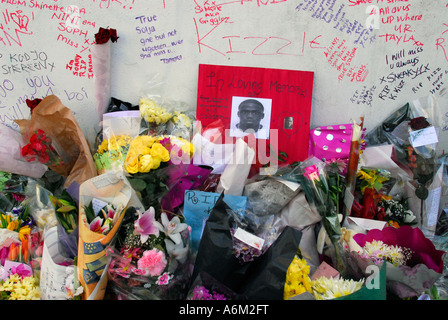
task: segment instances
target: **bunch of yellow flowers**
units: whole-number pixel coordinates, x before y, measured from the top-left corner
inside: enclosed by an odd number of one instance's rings
[[[287,300],[294,296],[298,295],[307,291],[311,293],[311,281],[309,277],[310,267],[307,263],[305,259],[302,259],[297,256],[295,256],[287,271],[286,275],[286,279],[284,289],[284,299]]]
[[[154,123],[158,125],[165,123],[170,120],[174,116],[167,109],[163,107],[158,105],[154,100],[147,98],[141,98],[139,104],[140,114],[143,119],[150,123]]]
[[[8,212],[4,213],[0,213],[0,228],[9,229],[7,230],[15,231],[19,233],[19,238],[20,240],[24,240],[26,236],[30,234],[31,230],[29,226],[27,225],[22,226],[22,222],[23,222],[18,216],[12,213]]]
[[[128,173],[134,174],[139,172],[146,173],[150,171],[159,168],[161,162],[168,162],[170,159],[170,153],[159,141],[157,137],[146,135],[136,136],[132,141],[124,163],[125,169]]]
[[[310,267],[305,260],[295,256],[288,269],[286,275],[286,279],[284,289],[284,299],[287,300],[294,296],[301,294],[307,291],[311,293],[316,300],[326,300],[333,299],[351,294],[361,289],[364,283],[364,280],[357,281],[351,280],[321,277],[312,281],[309,276],[310,271]]]
[[[108,170],[114,167],[114,165],[119,165],[121,166],[124,161],[132,139],[130,135],[125,134],[113,136],[108,139],[104,139],[98,147],[96,152],[93,157],[99,174],[104,173],[105,170]]]
[[[39,285],[37,280],[34,276],[22,277],[16,274],[10,276],[2,282],[0,282],[0,296],[2,299],[15,300],[39,300],[40,296]]]

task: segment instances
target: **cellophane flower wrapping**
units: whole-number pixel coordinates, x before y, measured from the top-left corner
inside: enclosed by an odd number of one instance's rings
[[[117,111],[103,114],[101,137],[98,137],[96,144],[95,152],[93,156],[98,173],[99,174],[112,170],[123,170],[124,163],[132,140],[140,134],[140,126],[141,118],[138,110],[132,110],[128,111]]]
[[[213,168],[212,174],[216,174],[219,175],[223,173],[226,167],[233,159],[235,145],[232,143],[227,143],[224,140],[224,125],[220,119],[208,125],[207,127],[203,128],[198,123],[198,132],[195,132],[191,140],[191,142],[195,148],[195,152],[192,159],[194,164],[199,165],[205,165]]]
[[[109,278],[109,284],[108,291],[111,299],[136,300],[182,300],[186,298],[191,280],[191,259],[189,247],[189,231],[181,216],[175,216],[165,212],[157,212],[152,207],[144,212],[136,210],[125,218],[116,246],[108,251],[108,255],[111,262],[108,270]]]
[[[100,27],[98,32],[95,35],[95,44],[90,48],[92,55],[92,59],[95,88],[95,97],[97,101],[97,110],[99,119],[101,119],[103,114],[105,113],[110,100],[111,64],[111,50],[112,42],[116,42],[119,38],[115,29],[104,28]]]
[[[0,171],[0,211],[4,212],[12,210],[15,207],[19,206],[26,196],[25,192],[28,182],[28,177],[18,174],[8,172]]]
[[[40,278],[40,284],[41,300],[69,300],[75,298],[75,286],[79,285],[75,279],[77,271],[73,260],[64,256],[60,251],[59,238],[57,226],[46,229],[44,236],[44,244],[41,267]]]
[[[128,205],[131,200],[133,195],[133,191],[122,174],[115,171],[111,171],[90,179],[81,184],[79,194],[79,228],[78,249],[77,266],[79,283],[83,286],[82,300],[100,300],[104,298],[107,284],[107,273],[109,261],[106,255],[108,249],[114,246],[119,231],[126,213]],[[101,221],[105,223],[110,219],[103,219],[98,215],[92,221],[88,221],[88,216],[91,212],[90,208],[93,206],[93,202],[100,204],[104,203],[116,209],[112,219],[112,223],[100,225],[96,223]]]
[[[1,141],[7,141],[10,143],[5,143],[0,146],[0,170],[6,172],[37,178],[41,178],[48,168],[44,164],[37,162],[29,162],[23,161],[23,158],[21,154],[21,147],[26,144],[21,134],[13,129],[2,125],[0,128],[0,137]]]
[[[52,143],[64,162],[62,165],[53,166],[49,166],[49,168],[65,178],[65,187],[67,188],[73,183],[80,184],[86,180],[97,175],[95,164],[87,141],[72,111],[62,104],[61,100],[56,95],[49,95],[42,100],[33,110],[29,119],[14,120],[19,126],[25,141],[29,141],[29,139],[36,131],[40,129],[44,131],[46,135],[52,139]]]
[[[433,95],[411,101],[398,109],[384,120],[381,125],[375,128],[366,135],[366,141],[368,145],[393,144],[392,158],[409,176],[405,183],[410,207],[416,216],[417,225],[428,235],[434,234],[435,227],[431,222],[434,213],[430,212],[430,208],[435,206],[441,198],[431,191],[438,188],[440,182],[436,176],[437,168],[437,146],[438,142],[437,135],[441,127],[438,102]],[[418,137],[425,136],[424,140]]]
[[[332,253],[333,265],[342,275],[344,267],[342,261],[340,241],[342,235],[340,221],[338,216],[341,212],[342,207],[341,203],[344,192],[344,178],[341,173],[315,157],[311,157],[300,164],[299,167],[300,171],[298,175],[303,189],[305,193],[311,209],[316,211],[322,217],[321,224],[330,240]]]
[[[33,218],[30,214],[30,206],[26,201],[26,191],[21,190],[22,197],[16,201],[13,208],[0,212],[0,300],[35,300],[40,299],[39,285],[40,269],[42,253],[42,230],[37,227]]]
[[[364,249],[360,254],[365,256],[365,248],[374,241],[379,241],[392,249],[393,257],[397,257],[397,250],[405,253],[400,255],[403,258],[394,263],[395,260],[383,258],[387,266],[387,289],[394,295],[400,298],[407,298],[416,297],[429,290],[432,286],[441,276],[444,268],[443,256],[446,255],[444,251],[436,249],[434,245],[423,233],[419,228],[414,228],[410,226],[401,226],[400,228],[386,227],[381,230],[375,229],[369,231],[365,234],[361,233],[355,234],[352,238]],[[368,256],[371,260],[375,261],[370,254]]]
[[[178,213],[182,214],[183,205],[185,196],[185,191],[198,189],[200,187],[206,182],[211,172],[211,167],[199,166],[189,163],[180,163],[176,165],[174,164],[169,165],[166,169],[167,177],[166,184],[168,191],[162,196],[160,204],[163,209],[173,213]]]
[[[197,276],[192,283],[186,298],[188,300],[236,300],[243,297],[241,297],[233,291],[225,286],[207,273],[200,272]]]
[[[139,99],[139,108],[145,129],[147,130],[147,134],[159,136],[164,135],[170,135],[189,140],[192,139],[195,121],[195,113],[187,110],[190,108],[184,102],[169,99],[158,94],[151,93],[153,87],[150,91]]]
[[[436,281],[434,285],[437,290],[437,296],[434,298],[444,299],[448,299],[448,276],[447,278],[448,270],[448,254],[443,255],[444,269],[441,277]],[[447,252],[448,250],[448,232],[445,232],[435,235],[432,241],[434,245],[437,250],[441,250]]]
[[[193,276],[194,280],[202,272],[211,276],[219,282],[233,291],[249,299],[282,299],[285,275],[288,267],[299,247],[301,236],[301,232],[295,229],[287,227],[277,234],[273,242],[267,241],[265,246],[264,239],[257,236],[263,233],[263,228],[270,229],[269,223],[262,226],[258,224],[261,220],[242,212],[237,214],[225,203],[221,194],[214,207],[206,223],[199,246],[195,261]],[[248,240],[246,232],[251,234]],[[240,230],[244,231],[240,234],[236,233]],[[246,241],[251,242],[250,246]]]

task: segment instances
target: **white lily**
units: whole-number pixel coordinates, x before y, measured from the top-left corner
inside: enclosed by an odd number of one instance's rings
[[[179,244],[182,243],[182,239],[180,233],[180,232],[184,231],[187,227],[187,224],[183,223],[181,223],[179,217],[176,216],[169,220],[166,213],[162,211],[161,218],[161,223],[157,222],[159,221],[154,221],[154,226],[156,226],[159,230],[167,235],[175,244]]]

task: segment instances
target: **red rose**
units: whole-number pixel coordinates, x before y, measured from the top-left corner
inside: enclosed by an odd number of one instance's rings
[[[33,111],[42,100],[43,99],[39,99],[37,98],[33,100],[26,99],[26,103],[29,108],[30,108],[30,112],[32,113]]]
[[[117,33],[116,29],[112,29],[112,28],[107,29],[100,27],[98,33],[95,34],[95,40],[96,44],[103,44],[108,42],[109,40],[109,38],[112,42],[116,42],[118,39]]]
[[[427,121],[425,117],[419,117],[412,119],[409,123],[411,129],[415,130],[419,130],[430,126],[429,122]]]

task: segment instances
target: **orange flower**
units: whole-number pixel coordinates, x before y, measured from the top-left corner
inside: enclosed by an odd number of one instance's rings
[[[399,228],[400,226],[398,222],[391,220],[388,221],[388,226],[396,228]]]
[[[18,246],[13,243],[10,246],[10,248],[8,258],[9,260],[14,261],[16,260],[19,254],[19,246]]]
[[[27,234],[21,242],[22,242],[21,248],[22,252],[23,259],[24,257],[24,262],[26,263],[28,262],[29,254],[29,249],[28,251],[29,245],[29,237]]]

